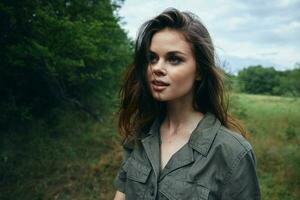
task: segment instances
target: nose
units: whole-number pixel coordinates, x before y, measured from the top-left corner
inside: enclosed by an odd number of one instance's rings
[[[158,62],[154,64],[150,64],[151,73],[154,75],[159,76],[165,76],[166,74],[166,70],[164,66],[164,63],[161,61]]]

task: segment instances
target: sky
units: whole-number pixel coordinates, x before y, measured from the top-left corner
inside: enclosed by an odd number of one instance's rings
[[[130,37],[135,40],[138,28],[146,21],[154,17],[167,8],[172,7],[182,11],[190,11],[199,16],[202,22],[207,28],[212,38],[220,64],[225,67],[226,71],[235,74],[240,70],[251,65],[262,65],[266,67],[273,67],[278,70],[283,70],[295,68],[296,63],[300,63],[300,0],[126,0],[118,13],[122,18],[120,24],[127,32]]]

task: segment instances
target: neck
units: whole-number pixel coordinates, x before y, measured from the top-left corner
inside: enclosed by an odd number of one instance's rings
[[[173,132],[177,132],[176,130],[186,127],[191,126],[198,122],[203,117],[202,113],[195,110],[194,110],[191,97],[188,97],[183,100],[178,99],[173,101],[167,102],[167,109],[165,121],[166,127]]]

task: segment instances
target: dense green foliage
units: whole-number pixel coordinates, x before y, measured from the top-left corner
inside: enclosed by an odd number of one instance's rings
[[[300,96],[300,67],[291,70],[281,71],[277,71],[272,67],[267,68],[259,65],[260,66],[251,66],[245,69],[241,70],[238,74],[237,78],[238,84],[234,85],[239,87],[240,91],[253,94],[268,94],[275,95],[296,96]]]
[[[273,87],[278,85],[279,81],[276,75],[276,72],[274,68],[264,68],[261,66],[254,66],[245,69],[239,72],[239,79],[241,82],[243,86],[243,90],[253,94],[272,93]]]
[[[117,90],[121,71],[128,65],[131,52],[131,45],[125,33],[120,27],[115,12],[122,1],[114,1],[113,5],[109,0],[68,0],[64,1],[56,0],[51,1],[41,0],[5,0],[0,2],[0,44],[1,48],[0,61],[0,128],[8,130],[32,122],[36,119],[52,119],[57,116],[52,114],[53,109],[66,104],[89,113],[93,117],[98,119],[112,103]]]

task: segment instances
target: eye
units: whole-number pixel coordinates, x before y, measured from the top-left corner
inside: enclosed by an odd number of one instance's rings
[[[157,62],[158,60],[158,56],[157,55],[153,53],[149,53],[148,58],[148,62],[151,64],[153,64]]]
[[[173,65],[177,65],[181,63],[182,61],[183,63],[183,59],[175,55],[170,55],[168,59],[169,62]]]

